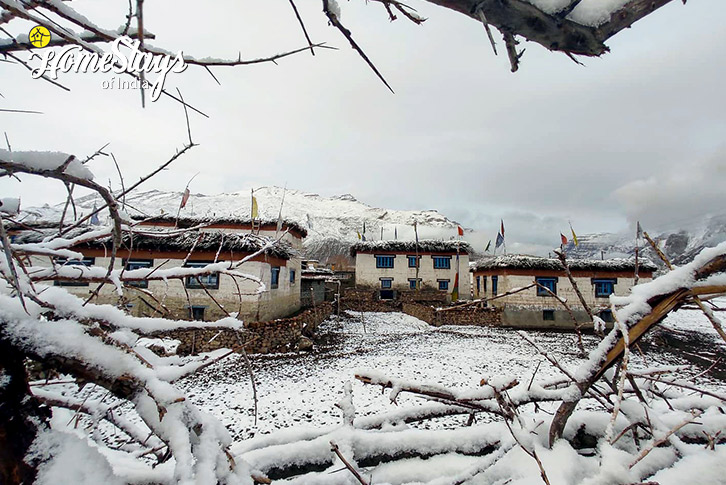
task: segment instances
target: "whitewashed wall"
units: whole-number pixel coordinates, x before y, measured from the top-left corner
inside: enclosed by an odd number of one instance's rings
[[[384,252],[374,254],[362,253],[356,253],[356,285],[381,288],[380,278],[392,278],[392,288],[399,290],[409,290],[409,279],[416,279],[416,268],[409,268],[407,254],[395,254],[394,268],[376,268],[376,255],[388,255]],[[438,279],[449,279],[449,292],[453,291],[456,274],[456,256],[451,256],[451,269],[434,269],[432,256],[439,256],[428,254],[420,254],[419,278],[421,279],[421,288],[428,287],[438,289]],[[468,274],[469,262],[468,255],[461,253],[459,263],[460,272],[459,277],[459,294],[461,299],[470,299],[470,279]]]
[[[245,263],[236,271],[260,278],[267,287],[262,294],[255,294],[259,286],[256,282],[238,278],[239,291],[232,278],[226,275],[220,275],[219,289],[208,289],[209,293],[230,313],[238,312],[240,308],[238,293],[241,293],[242,304],[240,318],[244,320],[258,320],[262,321],[285,317],[300,309],[300,280],[301,266],[299,258],[293,258],[281,267],[278,288],[271,289],[271,266],[268,262],[252,261]],[[206,307],[205,314],[220,317],[224,314],[202,288],[184,288],[184,280],[169,280],[168,282],[160,281],[149,281],[147,290],[166,305],[179,318],[188,318],[188,305]],[[106,284],[101,291],[99,301],[113,303],[119,301],[114,285]],[[81,297],[88,297],[98,284],[93,282],[88,286],[63,286],[66,290]],[[163,265],[163,270],[182,266],[183,259],[172,259]],[[139,291],[126,287],[123,295],[131,301],[138,296]],[[96,257],[94,265],[107,268],[111,259],[106,257]],[[32,258],[33,266],[49,266],[48,258]],[[115,269],[122,269],[122,258],[116,258]],[[295,283],[290,283],[290,269],[295,270]],[[154,259],[154,266],[162,264],[166,259]],[[137,302],[131,305],[142,305]],[[138,307],[134,313],[138,314]]]
[[[594,285],[590,282],[592,278],[617,278],[614,290],[616,296],[627,296],[634,283],[634,277],[613,277],[604,272],[596,276],[590,276],[584,277],[574,276],[576,283],[585,300],[592,309],[609,306],[609,299],[605,297],[595,297]],[[533,288],[490,302],[495,307],[515,306],[548,308],[549,309],[562,309],[562,305],[553,296],[537,296],[537,287]],[[533,283],[535,276],[517,275],[498,275],[498,287],[497,294],[502,294],[517,288],[525,287]],[[564,276],[558,276],[557,287],[557,295],[565,299],[571,308],[583,309],[568,277]],[[483,275],[475,273],[472,282],[474,298],[489,298],[494,296],[491,274],[486,276],[486,293],[484,293]],[[479,275],[481,279],[481,291],[477,294],[476,279]],[[650,278],[640,278],[641,283],[650,281]]]

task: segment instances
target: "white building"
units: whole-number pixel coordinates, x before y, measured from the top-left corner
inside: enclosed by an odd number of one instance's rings
[[[168,312],[176,318],[211,321],[233,314],[246,321],[265,321],[288,316],[300,309],[300,276],[301,270],[299,250],[307,231],[294,224],[284,223],[282,229],[283,235],[280,243],[265,250],[234,270],[260,280],[266,288],[261,293],[259,282],[217,273],[204,276],[179,279],[128,282],[124,285],[122,301],[113,285],[105,284],[97,298],[99,302],[126,305],[130,312],[138,316],[159,316]],[[276,234],[276,222],[255,222],[254,228],[250,221],[227,219],[174,219],[167,216],[142,221],[133,229],[137,232],[131,237],[126,236],[118,251],[114,269],[160,268],[165,270],[177,267],[200,267],[213,262],[238,261],[265,248]],[[82,254],[83,260],[55,260],[55,264],[94,266],[107,268],[109,264],[110,238],[77,245],[71,249]],[[88,297],[98,284],[85,281],[74,281],[72,278],[54,283],[81,297]],[[33,242],[42,238],[45,231],[58,232],[53,228],[37,231],[22,231],[13,235],[16,242]],[[32,259],[32,266],[44,268],[50,265],[48,258],[37,257]]]
[[[351,249],[351,255],[355,257],[356,264],[355,273],[357,287],[371,287],[379,290],[381,298],[386,299],[395,298],[396,292],[420,289],[436,290],[452,294],[456,288],[460,299],[470,299],[470,286],[468,272],[470,247],[468,243],[459,241],[445,241],[423,240],[417,243],[413,241],[381,241],[356,243]]]
[[[488,304],[502,310],[502,325],[521,327],[550,327],[573,328],[572,318],[564,307],[546,288],[566,301],[580,323],[588,320],[585,310],[558,259],[521,255],[504,255],[482,259],[471,266],[474,299],[488,299],[539,283],[531,288],[489,301]],[[567,262],[572,275],[584,299],[592,311],[607,322],[613,322],[608,298],[612,294],[626,296],[635,283],[635,260],[615,259],[603,260],[573,259]],[[640,260],[638,274],[640,282],[650,281],[657,267],[648,260]]]

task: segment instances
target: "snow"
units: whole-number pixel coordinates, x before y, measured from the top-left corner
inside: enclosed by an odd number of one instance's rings
[[[309,253],[323,252],[332,245],[345,245],[339,253],[345,253],[350,245],[358,241],[357,232],[362,232],[364,221],[366,225],[366,236],[369,241],[379,239],[382,227],[384,231],[384,239],[394,239],[394,227],[400,240],[414,240],[413,223],[417,222],[420,239],[447,239],[456,234],[457,223],[433,210],[411,211],[385,209],[372,207],[349,197],[324,197],[316,194],[270,186],[256,189],[255,194],[259,207],[259,217],[264,220],[277,221],[283,194],[285,199],[281,214],[284,220],[295,222],[309,232],[304,244]],[[179,215],[183,218],[215,219],[222,218],[248,218],[250,213],[250,191],[245,190],[236,192],[216,194],[193,193]],[[176,214],[183,192],[148,190],[125,195],[130,215],[156,216],[161,213]],[[59,204],[51,208],[25,208],[24,213],[29,215],[28,220],[55,221],[59,220],[63,204]],[[98,196],[90,195],[74,200],[80,213],[89,213],[95,203],[99,206],[101,202]],[[139,211],[131,210],[131,206]]]
[[[221,421],[228,430],[236,461],[264,471],[272,467],[317,461],[329,469],[274,483],[354,484],[345,473],[328,473],[339,468],[329,451],[331,439],[352,462],[377,453],[403,453],[413,441],[418,449],[434,455],[430,458],[409,458],[363,470],[363,477],[372,477],[375,484],[449,483],[443,477],[476,475],[484,483],[532,484],[540,481],[538,465],[511,440],[501,421],[491,415],[479,414],[474,427],[462,427],[468,415],[446,416],[425,422],[404,424],[400,420],[416,412],[444,407],[439,403],[424,401],[406,392],[399,393],[395,407],[378,386],[366,386],[351,377],[362,367],[382,379],[389,375],[402,386],[416,382],[457,393],[459,397],[491,395],[491,386],[479,386],[481,380],[499,388],[508,385],[513,374],[526,384],[542,359],[526,342],[507,329],[479,327],[434,327],[402,313],[351,312],[323,323],[315,352],[251,356],[257,383],[260,415],[255,426],[250,382],[240,357],[230,357],[176,383],[193,404]],[[544,446],[550,417],[525,406],[519,415],[526,427],[517,434],[526,446],[535,448],[552,483],[582,484],[631,483],[663,477],[659,483],[674,483],[693,473],[694,466],[723,468],[723,447],[718,447],[712,458],[698,451],[703,445],[677,445],[686,458],[677,461],[672,448],[658,448],[632,469],[627,468],[634,459],[632,440],[622,439],[616,447],[604,447],[589,457],[562,441],[549,451]],[[529,337],[572,372],[586,361],[579,358],[574,334],[530,332]],[[703,405],[702,397],[680,397],[670,394],[672,410],[654,408],[649,417],[663,434],[681,421],[694,404]],[[586,422],[589,432],[603,435],[610,417],[587,404],[571,418],[565,433],[571,435]],[[629,368],[642,375],[657,367],[665,371],[684,371],[669,358],[648,352],[645,357],[633,352]],[[152,471],[142,464],[130,462],[126,454],[103,449],[117,474],[147,478]],[[726,426],[726,417],[713,408],[698,419],[703,425],[688,425],[683,431],[696,436],[703,430],[713,434]],[[683,309],[667,318],[663,324],[689,332],[709,331],[709,327],[694,323],[699,312]],[[532,392],[545,392],[540,384],[561,378],[560,372],[543,362],[535,376]],[[643,415],[637,402],[625,401],[613,433],[618,434],[626,424],[622,416],[635,419]],[[499,441],[497,452],[484,456],[467,456],[476,449]],[[724,386],[701,376],[697,383],[722,394]],[[162,466],[154,475],[160,483],[169,483],[172,469]],[[719,473],[708,470],[702,483],[718,483]],[[586,347],[596,348],[599,338],[584,335]],[[672,469],[649,476],[661,466],[676,462]],[[146,412],[149,417],[156,413],[155,404],[149,400]],[[552,413],[555,403],[540,403],[542,409]],[[69,421],[67,417],[53,421],[60,428]],[[355,412],[354,427],[343,426]],[[379,429],[381,413],[390,419]],[[148,339],[139,342],[146,346],[158,342]],[[210,415],[202,420],[213,427]],[[509,392],[514,401],[517,395],[515,388]],[[664,381],[659,388],[670,393]],[[112,439],[106,427],[101,433]],[[95,393],[100,401],[104,392]]]
[[[57,485],[61,483],[77,485],[123,485],[124,481],[115,475],[108,462],[99,451],[92,447],[84,440],[70,434],[54,430],[42,431],[33,443],[27,459],[33,460],[41,460],[35,485]]]
[[[0,212],[10,215],[17,215],[20,211],[20,198],[0,198]]]
[[[40,171],[51,171],[59,168],[70,159],[73,158],[64,170],[64,173],[83,179],[92,180],[93,176],[92,172],[77,159],[71,155],[59,152],[39,151],[9,151],[4,149],[0,149],[0,160],[21,165],[29,169]]]
[[[630,0],[582,0],[566,18],[580,24],[593,27],[597,27],[610,19],[611,15],[623,7]],[[562,10],[572,3],[572,0],[527,0],[532,4],[536,6],[546,13],[554,14]]]

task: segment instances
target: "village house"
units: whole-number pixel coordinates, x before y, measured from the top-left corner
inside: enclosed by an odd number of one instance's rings
[[[197,277],[178,279],[125,282],[123,292],[123,302],[131,313],[138,316],[159,316],[167,313],[176,318],[204,321],[213,321],[232,314],[245,321],[265,321],[288,316],[300,310],[300,252],[306,231],[296,224],[285,222],[278,233],[276,221],[254,221],[229,218],[222,219],[190,218],[176,219],[168,215],[153,218],[139,219],[134,227],[133,237],[126,235],[122,246],[118,251],[115,269],[133,270],[143,268],[157,268],[165,270],[182,267],[197,268],[213,262],[238,261],[259,251],[260,253],[234,270],[234,274],[243,274],[247,277],[216,273]],[[70,249],[83,254],[83,260],[67,260],[55,257],[55,263],[67,266],[85,265],[106,268],[109,264],[110,237],[79,244]],[[89,297],[98,284],[79,281],[71,279],[54,282],[81,297]],[[36,242],[57,228],[36,229],[14,232],[15,242]],[[98,302],[119,304],[119,297],[113,285],[106,284],[97,297]],[[34,267],[48,267],[48,257],[34,257],[31,261]],[[278,237],[281,241],[273,246],[269,244]],[[83,232],[97,227],[91,226],[79,230]]]
[[[559,259],[520,255],[504,255],[482,259],[471,265],[473,293],[474,299],[488,299],[501,296],[486,303],[501,311],[501,325],[523,328],[573,328],[574,324],[569,313],[553,294],[565,300],[579,322],[585,322],[589,319]],[[607,323],[613,321],[608,298],[612,294],[626,296],[635,283],[635,260],[617,259],[602,260],[580,259],[568,260],[568,265],[579,290],[590,309]],[[638,273],[640,282],[650,281],[657,267],[649,260],[639,260]],[[514,292],[521,287],[525,290]]]
[[[301,300],[303,308],[317,305],[325,301],[328,284],[333,281],[334,275],[332,270],[323,266],[316,260],[303,260],[301,270]]]
[[[435,290],[450,294],[457,288],[459,299],[470,299],[470,286],[468,274],[470,246],[467,242],[453,241],[422,240],[417,243],[413,241],[384,241],[360,242],[353,245],[351,249],[351,256],[355,257],[355,277],[356,287],[368,287],[377,289],[380,299],[395,299],[400,291],[421,290]]]

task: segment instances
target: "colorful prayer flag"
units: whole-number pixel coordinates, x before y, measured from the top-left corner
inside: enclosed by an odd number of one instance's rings
[[[574,244],[576,246],[578,246],[579,243],[576,235],[572,226],[570,222],[570,227]]]
[[[505,234],[505,230],[503,220],[502,218],[501,223],[501,229],[500,233],[502,237],[503,238]]]
[[[458,235],[461,236],[465,235],[464,234],[464,231],[462,227],[461,226],[457,226],[458,231]]]
[[[568,240],[567,240],[566,236],[564,236],[561,232],[561,244],[564,246],[568,244]]]
[[[94,202],[93,211],[93,215],[91,216],[90,223],[92,225],[99,225],[100,223],[100,221],[97,212],[96,214],[97,208],[97,207],[95,203]]]
[[[500,246],[504,244],[504,238],[502,234],[498,232],[496,240],[495,249],[500,247]]]
[[[485,252],[488,252],[490,250],[491,242],[492,242],[490,239],[485,249]]]
[[[180,208],[184,208],[190,196],[190,192],[188,187],[186,187],[181,200],[180,207]]]
[[[643,231],[639,221],[637,223],[636,238],[640,239],[641,238],[643,237]]]
[[[459,284],[459,274],[457,273],[455,277],[454,287],[451,295],[452,301],[457,301],[459,298],[459,294],[458,290]]]
[[[258,204],[255,196],[253,194],[252,198],[251,209],[251,218],[253,219],[257,219],[259,214],[258,213]]]

